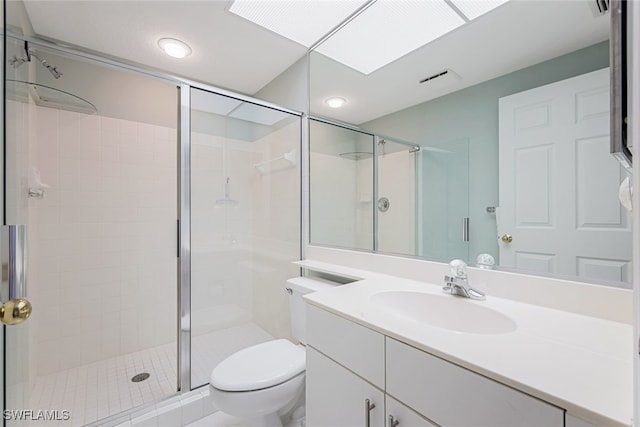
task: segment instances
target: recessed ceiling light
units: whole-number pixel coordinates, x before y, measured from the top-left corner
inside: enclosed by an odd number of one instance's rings
[[[466,23],[444,0],[419,1],[378,0],[363,12],[321,44],[316,50],[321,53],[364,74],[369,74],[414,50]]]
[[[365,0],[338,0],[330,1],[308,0],[272,1],[235,0],[230,7],[229,11],[306,47],[310,47],[367,2]]]
[[[192,50],[187,44],[179,40],[170,38],[163,38],[158,41],[159,47],[168,55],[175,58],[183,58],[191,54]]]
[[[326,98],[325,102],[329,107],[334,108],[339,108],[345,105],[347,100],[341,97],[332,97],[327,99]]]

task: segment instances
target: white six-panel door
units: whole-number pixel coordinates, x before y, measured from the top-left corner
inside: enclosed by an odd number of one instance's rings
[[[500,265],[525,270],[614,281],[629,281],[631,273],[631,230],[630,217],[618,201],[618,187],[626,176],[624,171],[609,153],[609,72],[607,68],[499,99],[499,178],[498,240],[500,248]],[[500,238],[506,234],[511,235],[513,240],[508,244]]]

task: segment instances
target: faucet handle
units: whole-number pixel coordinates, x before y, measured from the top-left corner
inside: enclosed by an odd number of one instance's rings
[[[463,260],[457,259],[453,259],[449,264],[450,270],[450,274],[454,277],[465,279],[467,278],[467,270],[466,272],[467,264]]]

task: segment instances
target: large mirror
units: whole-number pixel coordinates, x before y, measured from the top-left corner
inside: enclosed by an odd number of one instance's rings
[[[498,268],[626,287],[631,287],[631,217],[618,200],[620,187],[628,174],[609,153],[609,14],[590,1],[527,1],[487,2],[439,1],[422,2],[377,0],[310,53],[310,110],[312,118],[310,129],[310,243],[422,257],[444,262],[461,257],[474,266],[479,254],[491,254]],[[351,139],[328,136],[341,130],[351,133]],[[359,145],[353,135],[367,135],[367,146]],[[343,220],[349,215],[349,225],[334,223],[339,212]],[[350,181],[339,180],[338,171],[349,172]],[[343,98],[337,109],[335,98]]]

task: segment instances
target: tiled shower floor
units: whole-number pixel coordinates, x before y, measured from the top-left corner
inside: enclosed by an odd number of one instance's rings
[[[29,408],[41,410],[68,410],[72,418],[68,421],[38,421],[31,424],[39,426],[82,426],[146,403],[155,401],[174,394],[177,388],[177,345],[172,343],[74,368],[37,378],[32,392]],[[253,323],[246,324],[197,336],[192,338],[192,387],[208,383],[208,378],[213,366],[232,353],[247,346],[272,339],[268,333]],[[135,383],[130,380],[133,376],[143,372],[151,374],[147,380]]]

